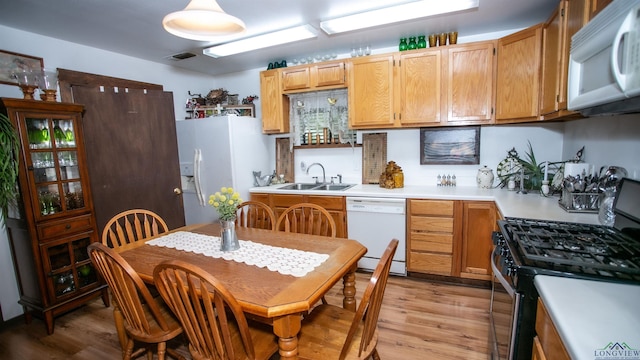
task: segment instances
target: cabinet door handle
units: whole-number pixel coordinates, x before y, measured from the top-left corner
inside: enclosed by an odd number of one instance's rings
[[[181,189],[177,187],[173,189],[174,193],[174,194],[178,195],[182,194],[182,189]]]
[[[71,229],[71,225],[69,224],[68,223],[65,227],[66,231],[67,230]]]

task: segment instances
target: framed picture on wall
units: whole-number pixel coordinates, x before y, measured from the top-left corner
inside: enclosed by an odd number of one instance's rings
[[[39,70],[44,68],[43,59],[38,57],[11,52],[4,50],[0,50],[0,83],[11,85],[18,85],[17,81],[12,74],[16,72],[21,72],[25,70]]]
[[[434,164],[464,165],[469,164],[479,164],[480,144],[480,126],[471,126],[467,127],[420,128],[420,161],[421,165]]]

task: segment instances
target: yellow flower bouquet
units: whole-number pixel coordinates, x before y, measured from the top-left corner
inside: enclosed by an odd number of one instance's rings
[[[237,207],[243,201],[240,197],[239,193],[235,192],[233,188],[229,187],[222,187],[219,192],[217,192],[209,197],[208,203],[217,210],[220,220],[230,221],[228,220],[235,220]]]

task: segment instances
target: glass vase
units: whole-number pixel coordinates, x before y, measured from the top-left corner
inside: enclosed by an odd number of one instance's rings
[[[603,225],[610,227],[614,225],[615,221],[615,214],[613,208],[615,197],[615,190],[611,189],[607,189],[602,195],[602,199],[599,207],[598,216],[599,222]]]
[[[410,37],[409,40],[409,44],[408,42],[407,48],[408,50],[412,50],[417,48],[416,38],[414,37]]]
[[[418,37],[417,48],[419,49],[426,48],[427,45],[426,40],[426,36],[424,35],[422,35]]]
[[[235,219],[231,220],[220,220],[221,230],[221,251],[225,252],[229,251],[233,251],[239,249],[240,247],[235,227]]]
[[[403,51],[407,50],[407,43],[406,38],[401,38],[400,40],[399,47],[399,51]]]

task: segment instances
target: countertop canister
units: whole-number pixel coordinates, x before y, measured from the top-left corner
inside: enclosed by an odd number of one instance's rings
[[[486,165],[479,169],[478,168],[477,178],[476,176],[477,183],[479,188],[487,189],[492,188],[494,179],[494,175],[492,169],[488,168]]]

